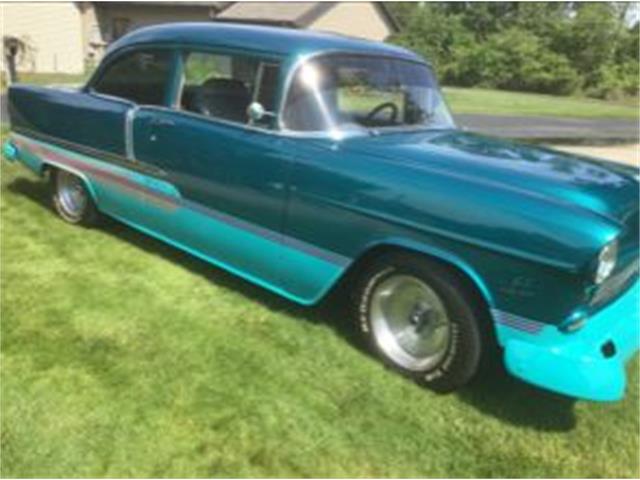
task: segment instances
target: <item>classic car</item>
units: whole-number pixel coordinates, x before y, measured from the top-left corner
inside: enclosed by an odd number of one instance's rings
[[[4,147],[5,158],[22,163],[50,182],[53,205],[64,221],[85,226],[94,225],[105,214],[300,304],[314,305],[336,289],[348,299],[349,314],[374,354],[388,365],[432,390],[446,393],[468,383],[491,352],[501,353],[508,372],[533,384],[574,397],[606,401],[621,399],[626,386],[625,364],[638,349],[638,245],[639,184],[637,168],[481,136],[457,128],[438,87],[431,65],[418,55],[401,47],[322,33],[212,22],[163,25],[139,29],[114,42],[84,88],[68,89],[18,85],[9,88],[8,103],[12,131]]]

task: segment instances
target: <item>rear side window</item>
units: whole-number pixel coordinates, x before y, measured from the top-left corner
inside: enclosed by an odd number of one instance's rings
[[[143,105],[164,105],[171,68],[171,52],[163,50],[145,50],[131,53],[120,58],[110,65],[93,87],[96,92],[121,98]]]

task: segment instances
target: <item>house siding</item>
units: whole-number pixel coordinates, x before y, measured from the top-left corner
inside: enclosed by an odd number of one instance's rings
[[[346,2],[338,4],[308,26],[309,29],[339,33],[371,40],[379,41],[383,41],[393,32],[376,7],[370,2]]]
[[[104,4],[96,3],[95,8],[101,34],[103,40],[107,42],[113,41],[113,22],[119,19],[125,19],[129,22],[128,31],[131,31],[141,27],[150,25],[174,22],[178,22],[197,21],[201,22],[210,20],[209,13],[209,7],[205,5],[201,6],[167,6],[157,5],[147,6],[138,4],[116,3],[112,3]]]
[[[126,33],[145,26],[175,22],[186,22],[193,21],[204,22],[209,20],[210,7],[206,5],[200,6],[173,6],[156,4],[147,6],[139,4],[116,3],[112,2],[105,4],[95,3],[91,13],[93,18],[88,20],[85,28],[87,32],[88,55],[92,62],[98,62],[104,53],[106,46],[118,38],[113,25],[117,22],[124,22],[126,26]]]
[[[84,69],[84,55],[81,12],[76,4],[69,2],[63,3],[0,3],[0,10],[3,35],[15,36],[26,42],[29,47],[27,54],[20,56],[17,68],[19,72],[51,72],[82,73]]]

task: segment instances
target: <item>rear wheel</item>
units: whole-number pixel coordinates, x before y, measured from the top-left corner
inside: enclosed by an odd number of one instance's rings
[[[355,289],[353,303],[357,320],[361,331],[372,352],[388,365],[425,386],[439,392],[451,391],[467,383],[477,371],[482,349],[481,334],[472,303],[464,284],[456,274],[440,264],[418,255],[394,253],[382,257],[371,263],[360,276]]]
[[[56,169],[52,171],[50,179],[52,191],[52,198],[54,207],[59,215],[66,221],[73,224],[78,224],[86,226],[92,226],[96,224],[98,219],[98,212],[83,179],[78,176],[63,170]]]

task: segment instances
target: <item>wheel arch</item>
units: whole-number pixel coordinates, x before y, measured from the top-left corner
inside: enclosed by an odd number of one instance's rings
[[[94,187],[92,183],[87,175],[81,171],[72,167],[47,160],[43,162],[40,171],[40,175],[44,177],[51,174],[54,170],[63,170],[79,177],[83,182],[93,201],[96,206],[98,205],[96,192]]]
[[[384,254],[394,252],[406,252],[426,257],[448,268],[457,274],[481,303],[489,319],[493,319],[491,312],[495,305],[493,297],[488,287],[476,270],[465,261],[445,250],[409,240],[395,238],[386,240],[370,245],[361,252],[347,268],[344,273],[341,281],[347,281],[355,279],[359,273],[372,259]]]

